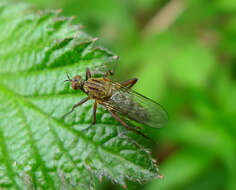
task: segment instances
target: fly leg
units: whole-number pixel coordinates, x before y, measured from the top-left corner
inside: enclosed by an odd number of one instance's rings
[[[86,82],[89,78],[93,77],[92,76],[91,72],[89,68],[86,68]]]
[[[105,74],[105,77],[109,77],[107,76],[112,75],[114,74],[112,70],[107,70]]]
[[[138,80],[137,78],[134,78],[130,79],[126,81],[121,82],[120,84],[123,86],[128,87],[126,88],[131,88],[135,85]]]
[[[91,128],[93,124],[94,125],[96,122],[96,114],[97,106],[97,102],[95,101],[93,106],[92,119],[92,124],[87,127],[81,130],[84,131],[85,131]]]
[[[63,118],[64,118],[68,115],[73,112],[75,108],[81,105],[86,102],[91,98],[87,97],[83,99],[72,107],[71,111],[67,113],[64,115],[63,114]]]
[[[154,141],[151,139],[140,131],[139,131],[135,128],[130,127],[129,125],[120,118],[119,117],[117,114],[112,111],[113,110],[108,109],[108,110],[110,113],[118,122],[129,130],[135,131],[138,134],[151,141]],[[123,136],[123,137],[128,139],[130,140],[137,146],[144,151],[149,154],[151,154],[149,150],[147,150],[142,146],[133,140],[126,136]]]
[[[148,137],[140,131],[138,130],[136,129],[138,128],[131,127],[124,121],[114,112],[110,109],[107,109],[109,112],[118,122],[129,130],[135,131],[135,132],[139,134],[145,138],[150,140],[150,138]],[[140,128],[139,126],[138,129]]]
[[[95,101],[93,108],[92,122],[93,126],[96,122],[96,114],[97,106],[97,102]]]
[[[109,75],[113,75],[116,69],[117,64],[118,64],[119,59],[119,55],[118,57],[117,55],[113,57],[115,60],[115,64],[112,70],[107,70],[105,74],[105,77],[108,77]]]

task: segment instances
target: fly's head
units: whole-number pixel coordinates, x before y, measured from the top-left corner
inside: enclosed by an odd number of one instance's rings
[[[72,89],[77,90],[78,89],[82,89],[83,85],[84,85],[84,81],[81,76],[77,75],[72,79],[68,76],[70,75],[67,75],[68,78],[69,79],[64,81],[68,81],[72,83],[71,84]]]
[[[71,82],[71,86],[74,90],[81,89],[83,87],[84,83],[84,81],[81,76],[77,75],[78,76],[75,76]]]

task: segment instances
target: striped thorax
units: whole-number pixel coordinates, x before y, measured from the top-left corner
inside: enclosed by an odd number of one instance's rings
[[[91,78],[84,82],[83,89],[86,94],[91,98],[101,100],[107,100],[111,97],[113,93],[119,89],[119,86],[115,85],[108,78],[104,77],[105,78]]]

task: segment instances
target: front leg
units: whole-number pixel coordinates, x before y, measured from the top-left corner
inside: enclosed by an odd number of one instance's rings
[[[67,113],[64,115],[63,114],[63,118],[64,118],[68,115],[73,112],[75,108],[81,105],[86,102],[91,98],[87,97],[83,99],[72,107],[71,111]]]

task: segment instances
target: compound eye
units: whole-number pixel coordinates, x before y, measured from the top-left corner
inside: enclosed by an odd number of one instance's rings
[[[78,75],[74,77],[75,82],[76,81],[79,81],[81,78],[82,77]]]
[[[80,88],[82,78],[80,78],[82,77],[78,75],[74,77],[71,85],[72,87],[72,89],[76,90]]]
[[[74,81],[71,83],[72,89],[77,90],[78,88],[77,83],[78,82]]]

